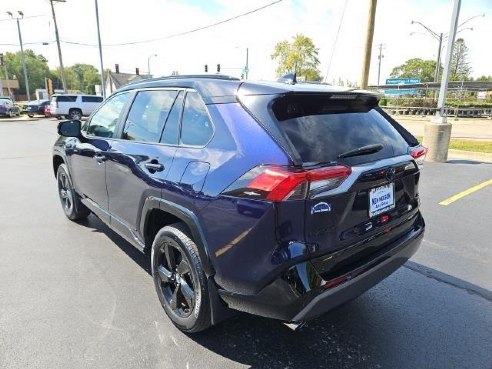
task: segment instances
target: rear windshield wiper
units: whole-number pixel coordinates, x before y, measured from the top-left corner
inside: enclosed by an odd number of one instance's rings
[[[383,145],[379,144],[371,144],[373,145],[369,145],[358,148],[342,153],[338,155],[338,158],[345,158],[363,155],[366,155],[375,153],[383,149]]]

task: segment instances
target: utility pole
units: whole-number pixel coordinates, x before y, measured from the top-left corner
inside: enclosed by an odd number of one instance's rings
[[[363,57],[362,70],[360,82],[360,89],[366,89],[368,85],[368,79],[370,64],[372,47],[374,31],[375,17],[377,4],[377,0],[369,0],[369,4],[368,21],[366,38],[364,52]]]
[[[62,86],[65,93],[67,92],[65,76],[61,49],[59,35],[56,18],[53,2],[66,2],[66,0],[50,0],[51,7],[55,30],[55,33],[58,51],[59,60],[60,68],[60,75],[62,83]]]
[[[383,44],[379,44],[379,48],[378,63],[378,73],[377,82],[378,88],[380,85],[380,76],[381,66],[382,58],[385,56],[383,55],[382,54],[383,46],[384,46]]]
[[[96,19],[97,27],[98,39],[99,53],[100,61],[101,77],[100,75],[101,81],[101,90],[103,98],[106,98],[106,92],[104,82],[104,73],[103,60],[102,47],[100,31],[99,15],[98,8],[98,0],[95,0],[95,7]]]
[[[432,122],[426,124],[424,130],[424,145],[428,146],[427,160],[439,162],[445,162],[447,161],[452,125],[447,122],[447,118],[445,114],[445,102],[448,85],[450,64],[457,31],[461,0],[454,0],[453,11],[448,40],[444,69],[442,76],[436,114]]]

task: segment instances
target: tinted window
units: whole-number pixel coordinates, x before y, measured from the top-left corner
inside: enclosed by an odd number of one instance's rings
[[[55,101],[62,102],[75,102],[77,98],[77,96],[73,95],[61,95],[63,96],[58,96],[54,97],[55,99]]]
[[[290,141],[299,154],[303,162],[322,162],[339,161],[338,155],[354,149],[373,144],[383,144],[383,149],[377,153],[349,158],[342,160],[352,165],[405,154],[408,147],[407,143],[396,130],[374,107],[375,101],[366,101],[362,99],[331,99],[329,95],[291,95],[279,99],[275,102],[272,108],[281,130]]]
[[[103,137],[112,137],[118,122],[119,117],[126,102],[129,96],[129,92],[125,92],[120,94],[119,94],[112,97],[104,103],[101,107],[92,117],[86,130],[88,134]]]
[[[179,130],[179,125],[182,109],[184,97],[184,92],[180,92],[174,103],[165,125],[164,131],[162,135],[161,141],[162,143],[175,145],[178,144]]]
[[[99,96],[83,96],[82,98],[82,102],[90,102],[95,103],[102,102],[103,100],[103,98]]]
[[[195,92],[187,92],[182,119],[181,138],[182,145],[202,146],[206,144],[211,138],[213,134],[213,127],[209,118],[205,105],[198,94]]]
[[[163,126],[170,111],[178,91],[158,90],[144,91],[138,93],[133,103],[127,118],[123,132],[122,139],[150,142],[159,142]]]

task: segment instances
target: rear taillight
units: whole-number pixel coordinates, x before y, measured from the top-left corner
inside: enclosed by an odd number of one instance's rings
[[[256,199],[263,199],[273,201],[302,200],[322,192],[328,191],[341,185],[346,178],[350,175],[352,169],[337,164],[336,166],[326,167],[309,170],[274,166],[260,166],[254,168],[242,176],[225,190],[223,194],[232,196]]]
[[[426,147],[419,145],[420,146],[410,147],[409,149],[409,153],[414,159],[419,169],[423,169],[424,162],[427,152],[428,151]]]

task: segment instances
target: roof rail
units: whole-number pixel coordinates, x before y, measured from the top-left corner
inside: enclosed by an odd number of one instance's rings
[[[165,76],[150,78],[143,79],[129,83],[130,84],[144,83],[149,82],[167,80],[192,79],[198,78],[205,79],[226,80],[235,81],[239,81],[239,78],[226,75],[222,74],[191,74],[189,75],[175,75]]]

